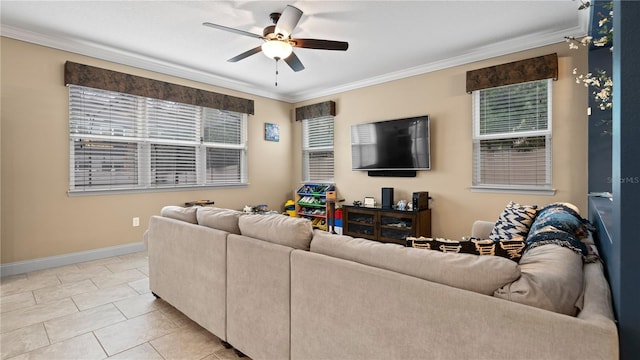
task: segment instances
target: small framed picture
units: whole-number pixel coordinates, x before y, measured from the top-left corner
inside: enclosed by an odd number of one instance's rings
[[[375,207],[375,199],[372,197],[365,197],[364,200],[363,206],[366,207]]]
[[[270,141],[279,142],[279,124],[265,123],[265,139],[266,141]]]

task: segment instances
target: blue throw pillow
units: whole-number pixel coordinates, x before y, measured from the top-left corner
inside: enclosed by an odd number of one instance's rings
[[[537,214],[538,208],[536,205],[521,205],[511,201],[506,207],[496,222],[489,237],[492,241],[508,240],[513,239],[526,238],[529,232],[529,230]]]

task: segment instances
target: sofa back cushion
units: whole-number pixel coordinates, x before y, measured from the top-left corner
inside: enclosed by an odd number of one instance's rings
[[[277,214],[275,215],[248,215],[240,217],[238,223],[241,235],[303,250],[309,250],[313,232],[311,221],[304,218],[296,218]]]
[[[197,212],[197,224],[221,230],[235,234],[240,234],[238,222],[239,218],[244,214],[242,212],[235,210],[212,207],[198,207]]]
[[[197,222],[197,216],[196,218],[197,207],[186,207],[170,205],[162,208],[161,211],[161,216],[183,221],[194,224],[198,223]]]
[[[481,256],[458,253],[445,253],[436,251],[404,247],[396,244],[384,243],[341,235],[330,234],[316,229],[311,245],[311,251],[364,264],[397,272],[427,280],[488,295],[492,295],[496,289],[517,279],[520,275],[520,270],[517,263],[505,258],[490,256]]]
[[[583,291],[583,281],[584,277],[582,256],[571,249],[553,244],[548,244],[530,248],[525,252],[520,261],[521,274],[520,278],[496,290],[494,296],[516,302],[568,315],[574,316],[577,311],[577,303]]]

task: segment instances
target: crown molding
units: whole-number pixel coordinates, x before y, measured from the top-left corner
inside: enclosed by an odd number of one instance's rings
[[[163,74],[242,92],[254,95],[292,103],[293,99],[256,88],[255,85],[225,77],[212,74],[202,70],[153,58],[133,52],[65,36],[52,34],[45,34],[8,25],[2,23],[1,30],[2,36],[55,49],[125,65],[156,72]]]
[[[565,41],[565,36],[581,37],[588,34],[589,13],[585,11],[585,16],[581,16],[579,25],[567,31],[545,32],[530,34],[517,38],[473,49],[462,55],[455,56],[395,72],[385,74],[360,81],[350,83],[326,89],[299,93],[295,99],[296,102],[300,102],[366,87],[414,76],[458,66],[531,49],[554,44]]]
[[[305,91],[287,95],[279,94],[257,87],[253,84],[209,73],[203,70],[161,60],[125,50],[62,35],[46,34],[2,24],[0,29],[2,36],[39,45],[147,70],[254,95],[290,103],[295,103],[375,85],[488,59],[530,49],[553,44],[563,41],[565,36],[581,37],[587,35],[590,19],[589,11],[580,11],[579,16],[579,25],[567,31],[543,32],[530,34],[506,41],[472,49],[461,55],[453,56],[414,67],[328,88]]]

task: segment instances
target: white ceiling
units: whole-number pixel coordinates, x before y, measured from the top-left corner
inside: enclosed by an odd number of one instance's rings
[[[562,41],[565,36],[581,36],[587,33],[588,11],[578,11],[579,2],[570,0],[482,1],[100,1],[19,1],[1,0],[2,36],[13,38],[253,94],[290,102],[295,102],[427,72]],[[202,26],[202,22],[210,22],[260,34],[265,26],[270,25],[269,13],[282,11],[286,5],[293,5],[305,12],[291,37],[347,41],[350,47],[346,52],[306,49],[294,50],[307,69],[295,73],[283,62],[279,63],[278,87],[274,86],[276,62],[259,53],[234,64],[225,60],[261,44],[262,40]]]

